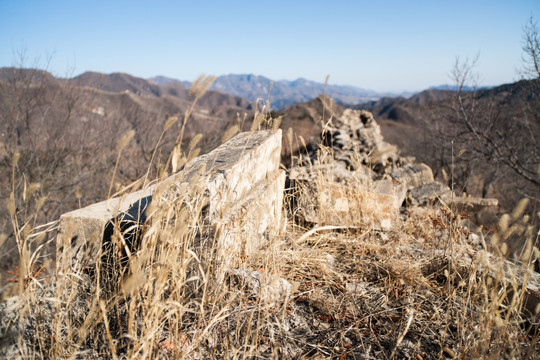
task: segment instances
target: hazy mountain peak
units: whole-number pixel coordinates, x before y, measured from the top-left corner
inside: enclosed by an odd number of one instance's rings
[[[170,83],[183,83],[180,80],[172,78],[165,76],[159,75],[148,79],[150,81],[158,85],[164,85]]]
[[[261,75],[250,73],[248,74],[230,74],[217,77],[211,88],[211,89],[238,96],[253,102],[260,98],[265,99],[269,98],[272,108],[278,110],[298,102],[308,101],[315,98],[320,95],[325,93],[335,101],[340,103],[351,104],[357,104],[366,102],[376,100],[384,96],[395,96],[395,94],[385,93],[378,93],[372,90],[368,90],[348,85],[327,85],[301,77],[294,80],[279,80],[275,81]],[[161,84],[168,82],[180,81],[163,76],[157,76],[151,79],[153,82]],[[181,82],[184,86],[189,87],[190,82]],[[271,83],[274,83],[271,90],[269,93]]]

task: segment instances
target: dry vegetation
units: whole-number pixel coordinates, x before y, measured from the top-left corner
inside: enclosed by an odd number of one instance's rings
[[[305,188],[289,187],[285,204],[287,226],[251,257],[239,257],[232,266],[225,266],[218,244],[220,233],[206,222],[206,200],[189,195],[184,188],[174,188],[152,203],[143,228],[113,227],[111,242],[103,245],[101,257],[90,266],[57,269],[54,275],[44,271],[53,259],[47,249],[53,244],[56,227],[54,220],[63,209],[49,200],[81,202],[86,195],[80,185],[84,176],[106,168],[112,181],[90,190],[114,195],[119,181],[137,180],[123,192],[143,187],[153,178],[164,178],[168,172],[177,170],[200,152],[199,135],[185,141],[189,117],[210,83],[209,79],[194,83],[194,103],[187,107],[183,122],[167,117],[153,127],[152,148],[141,149],[148,163],[128,175],[120,160],[126,156],[126,146],[137,134],[127,131],[141,124],[111,128],[111,132],[95,133],[83,123],[73,130],[70,125],[76,101],[86,99],[75,94],[78,88],[55,88],[51,91],[41,91],[49,79],[44,74],[38,83],[12,82],[14,99],[2,103],[12,112],[2,112],[4,122],[14,125],[2,141],[4,178],[6,207],[2,211],[1,231],[13,230],[0,236],[0,249],[6,249],[7,240],[15,242],[19,265],[11,271],[8,284],[1,289],[6,301],[0,303],[0,356],[28,359],[194,359],[223,358],[374,359],[460,359],[479,358],[536,359],[540,353],[540,293],[525,289],[528,281],[540,283],[533,269],[539,258],[536,206],[524,200],[511,213],[500,217],[497,228],[489,234],[473,226],[466,215],[451,204],[404,208],[391,219],[393,226],[382,231],[379,220],[361,216],[356,223],[337,226],[315,226],[300,219],[297,198]],[[241,119],[219,137],[224,141],[243,128],[279,127],[282,119],[271,119],[266,106],[245,123]],[[332,149],[316,148],[299,135],[297,144],[287,143],[288,150],[304,148],[319,156],[289,160],[309,166],[332,160]],[[35,133],[34,123],[64,119],[65,140],[56,143],[57,133]],[[303,128],[307,137],[314,125],[323,129],[330,116],[321,98],[323,114],[310,113]],[[332,185],[326,174],[320,173],[309,195],[321,200]],[[99,146],[86,147],[79,136],[95,139],[106,134],[116,152],[101,152]],[[531,169],[535,159],[528,158],[513,165],[526,165],[529,178],[538,179]],[[55,182],[59,175],[72,174],[74,181],[66,186]],[[51,117],[49,105],[58,99],[67,101]],[[474,117],[471,122],[467,141],[479,136]],[[126,247],[136,234],[141,237],[139,248]],[[318,218],[337,217],[329,208],[318,214]],[[476,103],[474,98],[468,104],[460,103],[457,110],[467,110]],[[353,183],[349,185],[351,195],[360,190]],[[141,119],[143,111],[127,118]],[[92,168],[84,168],[98,154]],[[149,143],[136,139],[139,147]],[[160,145],[166,138],[167,152]],[[528,137],[536,144],[533,131]],[[23,142],[27,151],[19,151]],[[513,262],[505,260],[512,254]]]
[[[33,220],[40,207],[29,211],[23,221],[18,220],[14,186],[8,208],[15,230],[21,264],[14,278],[19,296],[0,304],[4,309],[19,309],[13,320],[25,338],[18,343],[25,359],[58,359],[295,358],[377,359],[504,358],[536,358],[540,352],[538,308],[529,314],[522,303],[526,294],[522,281],[528,281],[527,275],[508,275],[511,270],[503,260],[509,250],[494,245],[497,257],[489,256],[482,233],[476,234],[467,226],[466,215],[455,210],[452,206],[412,208],[394,216],[392,230],[382,231],[372,222],[359,222],[351,226],[310,228],[296,217],[297,209],[292,200],[302,188],[290,189],[286,203],[288,218],[286,229],[251,257],[238,259],[234,269],[223,267],[216,243],[217,233],[204,222],[205,203],[180,189],[170,192],[161,203],[153,203],[147,223],[142,230],[141,249],[133,253],[125,252],[121,244],[127,234],[115,230],[110,251],[93,267],[72,274],[61,268],[52,279],[44,277],[39,267],[46,232],[53,230],[54,224],[39,227]],[[502,220],[498,238],[508,237],[515,221],[530,222],[536,215],[526,216],[523,205]],[[526,245],[521,255],[522,266],[530,269],[538,257],[536,233],[525,232]],[[183,127],[166,167],[179,168],[192,156],[182,150]],[[255,114],[253,128],[274,123],[261,114]],[[327,178],[321,173],[317,190],[324,191]],[[21,199],[28,200],[33,187],[25,187]],[[190,153],[196,147],[196,143],[188,147]],[[16,155],[12,164],[15,177]]]

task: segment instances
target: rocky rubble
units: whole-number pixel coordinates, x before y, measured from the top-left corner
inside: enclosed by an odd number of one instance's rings
[[[385,231],[392,227],[392,219],[398,215],[402,206],[422,206],[439,202],[447,205],[454,204],[461,209],[477,211],[487,206],[497,206],[497,200],[466,197],[456,197],[448,186],[434,180],[432,169],[425,164],[415,162],[414,158],[401,156],[397,147],[384,141],[380,128],[370,112],[363,110],[346,109],[342,115],[328,124],[321,134],[323,148],[313,153],[290,170],[289,179],[293,185],[302,188],[301,195],[297,200],[300,208],[298,215],[307,222],[323,225],[340,225],[369,223]]]

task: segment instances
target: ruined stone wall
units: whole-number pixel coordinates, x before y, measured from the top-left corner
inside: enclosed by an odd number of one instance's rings
[[[219,250],[222,254],[223,263],[230,263],[235,256],[251,253],[262,245],[265,238],[276,234],[282,226],[282,206],[285,175],[283,170],[279,170],[281,146],[281,130],[242,133],[209,153],[193,159],[182,170],[163,181],[136,192],[88,206],[65,214],[60,217],[60,231],[57,241],[57,269],[60,274],[79,271],[81,266],[92,266],[101,255],[102,243],[107,241],[107,227],[117,227],[122,230],[134,225],[142,228],[154,205],[168,201],[187,201],[185,196],[174,196],[179,192],[188,193],[189,198],[208,203],[205,221],[214,226],[219,234]]]

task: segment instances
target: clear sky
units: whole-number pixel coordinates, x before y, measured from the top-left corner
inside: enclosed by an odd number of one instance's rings
[[[382,91],[412,91],[451,82],[448,75],[457,56],[471,58],[479,54],[478,72],[481,85],[496,85],[517,80],[521,56],[522,29],[531,15],[540,23],[540,0],[482,0],[376,1],[312,0],[264,1],[256,0],[234,1],[178,1],[52,0],[48,1],[0,0],[0,67],[20,65],[20,52],[25,54],[24,66],[33,67],[37,57],[41,68],[45,67],[57,76],[74,76],[86,71],[123,72],[142,77],[163,75],[184,80],[192,80],[202,73],[218,75],[248,73],[262,75],[276,80],[302,77],[321,82],[329,75],[331,84],[351,85]]]

